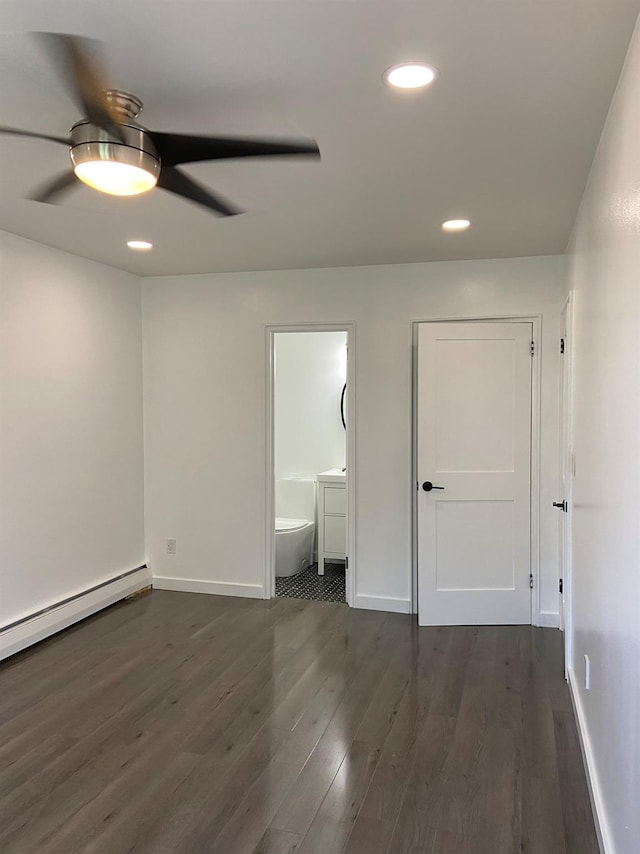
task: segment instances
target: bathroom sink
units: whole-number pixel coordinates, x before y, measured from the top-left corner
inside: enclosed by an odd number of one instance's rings
[[[317,480],[321,482],[329,482],[346,483],[346,472],[339,468],[335,468],[319,473],[317,476]]]

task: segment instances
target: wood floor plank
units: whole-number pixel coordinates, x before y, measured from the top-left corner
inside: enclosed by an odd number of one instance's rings
[[[593,821],[589,803],[587,784],[582,768],[581,753],[575,721],[570,711],[557,711],[553,712],[558,760],[558,769],[565,841],[567,852],[579,851],[585,854],[598,854],[599,848],[593,830]]]
[[[556,778],[526,777],[523,784],[522,803],[522,851],[531,854],[571,854],[572,850],[580,851],[581,849],[565,848],[565,841],[559,783]]]
[[[438,627],[418,629],[411,616],[352,610],[341,604],[284,599],[265,601],[156,591],[140,599],[121,603],[0,664],[0,850],[5,854],[344,854],[595,854],[598,850],[575,723],[562,668],[562,638],[558,631],[525,627]]]
[[[426,721],[435,683],[443,659],[435,631],[427,630],[423,635],[423,643],[414,647],[408,660],[412,673],[410,681],[403,695],[394,720],[383,746],[379,760],[364,800],[344,850],[346,854],[386,854],[400,812],[418,752],[417,748]]]
[[[229,816],[228,810],[218,811],[213,819],[209,818],[195,832],[191,844],[197,846],[205,839],[216,838],[215,849],[225,852],[249,850],[271,821],[320,742],[329,743],[337,737],[352,738],[362,713],[351,715],[360,700],[360,709],[366,709],[372,698],[373,686],[389,664],[392,656],[390,648],[384,648],[383,654],[378,654],[378,644],[384,644],[387,634],[383,625],[377,633],[370,633],[380,625],[380,620],[367,619],[365,623],[368,631],[358,633],[358,643],[342,644],[341,669],[326,671],[320,668],[320,673],[324,680],[311,696],[307,696],[304,706],[294,707],[287,701],[275,710],[266,727],[285,728],[289,733],[286,743],[278,750],[267,768],[256,779]],[[336,721],[340,721],[339,734],[330,727]],[[360,663],[366,655],[366,666],[360,668]],[[361,644],[362,638],[368,638],[367,642]]]
[[[253,854],[296,854],[299,848],[302,838],[300,835],[286,831],[269,828],[265,833],[253,852]]]
[[[45,854],[66,854],[70,851],[77,850],[93,854],[110,854],[115,851],[132,851],[141,836],[152,828],[155,810],[167,802],[167,797],[191,771],[195,763],[195,758],[192,754],[180,753],[168,754],[168,744],[164,743],[162,751],[156,749],[145,755],[132,772],[121,775],[111,782],[91,801],[71,817],[49,838],[40,842],[38,850]]]
[[[327,794],[299,848],[300,854],[325,854],[330,851],[341,852],[350,834],[362,802],[368,789],[379,758],[380,750],[365,743],[354,741],[346,755]]]
[[[196,757],[197,764],[194,770],[179,786],[171,803],[162,815],[158,815],[153,829],[138,850],[147,854],[155,854],[159,850],[166,850],[176,854],[186,854],[206,848],[233,814],[249,789],[270,765],[288,739],[289,731],[265,727],[260,730],[238,757],[225,755]]]
[[[378,760],[369,785],[349,832],[343,854],[386,854],[406,793],[407,782],[415,758],[403,753],[390,752]]]
[[[293,782],[272,822],[272,826],[293,831],[304,835],[308,830],[354,740],[361,722],[371,704],[375,692],[374,688],[392,665],[394,661],[389,649],[384,648],[386,632],[382,629],[362,655],[366,655],[366,663],[358,669],[343,687],[342,697],[331,721],[302,770],[298,778]]]
[[[317,812],[332,784],[347,753],[348,745],[343,741],[330,738],[326,740],[323,736],[305,764],[302,770],[286,794],[280,807],[269,826],[274,829],[284,829],[294,832],[302,838],[309,828]]]
[[[401,808],[391,832],[391,837],[388,847],[389,854],[416,854],[423,851],[445,853],[433,848],[440,817],[440,805],[443,795],[447,761],[454,739],[456,728],[456,718],[429,714],[422,729],[415,751],[415,759],[406,786]],[[350,854],[365,854],[365,849],[355,847],[355,843]]]
[[[348,676],[347,659],[353,672],[367,649],[367,644],[358,644],[358,655],[345,654],[346,646],[342,617],[334,627],[335,638],[323,646],[321,653],[316,653],[316,661],[309,662],[307,651],[302,647],[282,672],[275,673],[276,686],[270,706],[258,696],[236,720],[213,741],[193,775],[186,781],[180,796],[181,804],[171,813],[171,821],[158,823],[155,839],[166,841],[168,836],[176,851],[190,851],[194,844],[190,840],[214,835],[229,819],[240,803],[247,789],[269,766],[283,743],[298,724],[313,699],[340,663],[346,668],[344,674]],[[356,621],[360,640],[368,637],[368,645],[374,644],[374,634],[384,617]],[[377,674],[384,662],[371,656]],[[305,668],[302,674],[297,666],[298,658]],[[220,787],[211,783],[213,779],[223,781]],[[288,785],[295,785],[297,779],[293,776]],[[209,796],[207,805],[203,801],[203,794]],[[335,694],[335,686],[325,696]],[[356,686],[362,675],[359,671]],[[308,822],[314,817],[315,808]]]

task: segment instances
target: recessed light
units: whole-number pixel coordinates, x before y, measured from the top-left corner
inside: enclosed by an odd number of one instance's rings
[[[438,77],[438,71],[433,67],[423,63],[411,62],[394,65],[384,72],[383,79],[388,85],[395,88],[412,90],[422,88],[431,84]]]
[[[442,223],[442,229],[445,231],[454,232],[466,230],[470,225],[470,221],[466,219],[451,219],[453,220],[448,220]]]
[[[150,250],[153,246],[153,244],[149,242],[140,240],[127,240],[127,246],[132,249],[139,250]]]

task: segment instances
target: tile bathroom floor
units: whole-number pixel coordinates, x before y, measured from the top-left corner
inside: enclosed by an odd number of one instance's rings
[[[296,575],[287,577],[276,577],[276,596],[309,600],[346,603],[345,585],[345,568],[343,563],[325,563],[325,576],[318,575],[316,562],[309,567]]]

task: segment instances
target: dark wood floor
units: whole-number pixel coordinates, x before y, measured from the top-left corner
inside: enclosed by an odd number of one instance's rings
[[[7,854],[151,852],[155,854],[339,854],[598,854],[576,731],[562,669],[559,631],[514,627],[417,629],[411,617],[347,609],[343,604],[283,599],[267,602],[155,591],[147,597],[117,605],[0,666],[0,851]]]

